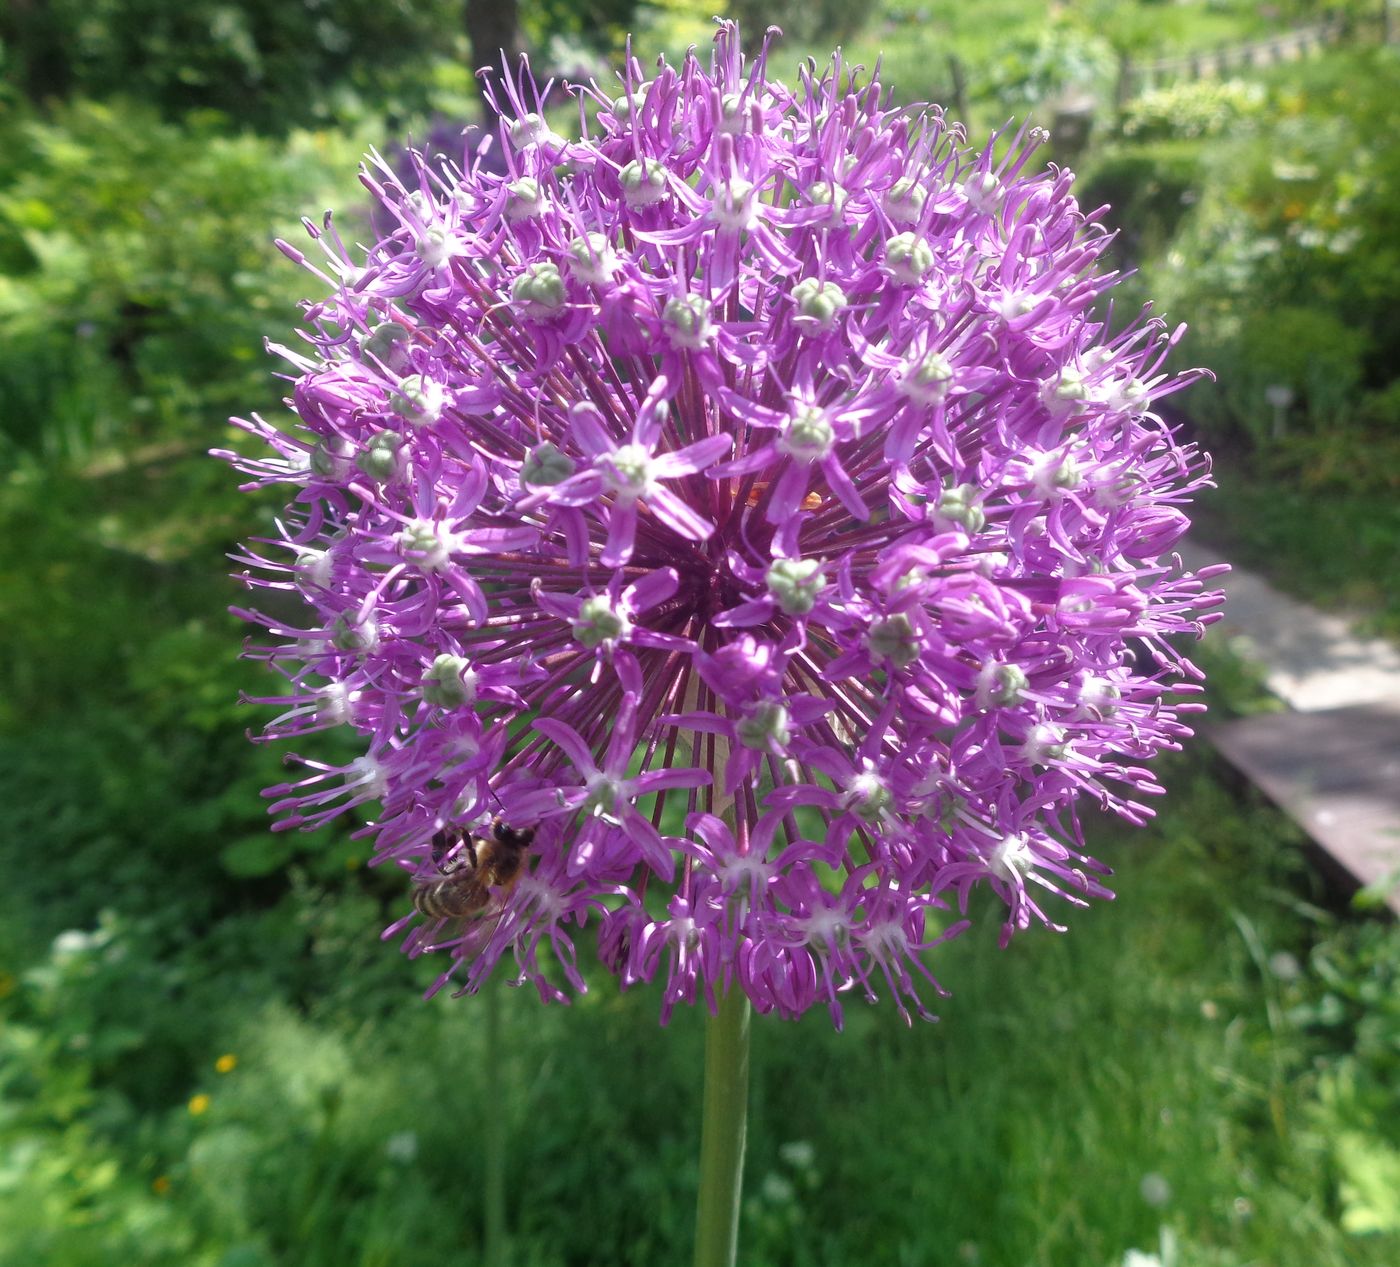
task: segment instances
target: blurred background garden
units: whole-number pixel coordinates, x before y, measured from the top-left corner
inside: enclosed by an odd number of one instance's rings
[[[347,239],[369,234],[359,156],[480,120],[470,35],[512,30],[511,5],[419,0],[12,0],[0,13],[0,619],[6,640],[0,726],[0,1264],[449,1266],[481,1263],[483,1105],[498,1100],[508,1125],[507,1210],[516,1267],[681,1263],[689,1255],[699,1129],[700,1017],[684,1012],[661,1031],[654,992],[602,986],[568,1010],[502,991],[503,1070],[483,1066],[483,999],[420,998],[435,970],[378,941],[406,904],[402,878],[370,872],[351,815],[316,833],[270,833],[260,789],[285,778],[281,750],[245,739],[270,716],[237,700],[274,689],[260,665],[242,663],[227,552],[269,523],[276,497],[248,497],[208,450],[236,444],[228,415],[278,414],[280,390],[263,338],[290,341],[309,279],[271,246],[332,206]],[[1400,935],[1374,895],[1326,890],[1297,830],[1202,747],[1164,768],[1170,796],[1149,830],[1103,829],[1120,899],[999,952],[991,922],[939,951],[943,1023],[906,1030],[893,1009],[852,1006],[839,1036],[822,1013],[795,1024],[758,1020],[741,1261],[756,1267],[1119,1266],[1135,1251],[1181,1267],[1391,1267],[1400,1260]],[[1211,366],[1219,378],[1171,399],[1176,414],[1216,456],[1219,489],[1200,504],[1196,538],[1322,609],[1349,611],[1367,631],[1400,638],[1400,63],[1382,0],[1129,2],[734,0],[746,30],[783,25],[779,73],[839,42],[907,101],[939,100],[978,138],[1015,116],[1052,129],[1051,157],[1077,170],[1082,204],[1112,203],[1123,314],[1151,297],[1169,320],[1192,323],[1175,364]],[[714,4],[693,0],[520,0],[517,36],[544,74],[604,77],[629,32],[643,61],[708,40]],[[1273,707],[1253,668],[1219,645],[1204,651],[1218,717]],[[338,761],[355,754],[331,732],[300,751]]]

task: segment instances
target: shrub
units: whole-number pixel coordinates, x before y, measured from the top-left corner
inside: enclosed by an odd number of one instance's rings
[[[1173,237],[1195,200],[1204,174],[1198,147],[1192,142],[1162,141],[1149,144],[1111,145],[1091,162],[1083,180],[1081,201],[1087,208],[1108,204],[1113,208],[1113,222],[1120,228],[1114,249],[1116,257],[1128,266],[1145,257],[1156,256]]]
[[[145,100],[170,117],[192,109],[218,109],[261,128],[280,131],[324,117],[334,93],[348,89],[382,94],[391,88],[410,106],[423,80],[421,63],[454,35],[465,42],[458,0],[335,0],[243,0],[235,5],[219,0],[54,0],[44,5],[14,5],[0,23],[8,73],[34,98],[127,95]]]
[[[277,231],[290,232],[291,209],[317,202],[329,168],[349,173],[358,145],[320,133],[294,133],[285,143],[225,132],[218,118],[193,115],[183,128],[161,122],[150,107],[127,102],[75,102],[46,120],[19,112],[0,123],[0,257],[9,276],[0,276],[0,394],[9,404],[0,427],[0,440],[36,455],[84,462],[109,443],[129,446],[181,438],[206,440],[211,426],[254,398],[262,408],[276,405],[261,367],[263,334],[294,315],[295,289],[271,243]]]
[[[1264,110],[1267,96],[1262,85],[1235,80],[1224,81],[1200,80],[1181,82],[1145,93],[1126,106],[1121,127],[1123,136],[1140,140],[1193,139],[1219,135],[1247,120],[1258,118]]]

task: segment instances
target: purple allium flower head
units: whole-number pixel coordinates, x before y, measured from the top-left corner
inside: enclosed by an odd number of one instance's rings
[[[270,737],[348,725],[365,752],[343,768],[305,760],[304,778],[269,791],[282,827],[314,828],[358,804],[370,808],[377,863],[403,869],[406,889],[440,879],[444,841],[503,822],[534,833],[522,874],[473,919],[406,917],[390,928],[411,954],[444,951],[443,983],[474,991],[500,963],[551,999],[584,987],[574,941],[593,924],[602,961],[625,983],[661,979],[664,1010],[738,986],[759,1009],[791,1017],[823,1003],[839,1025],[843,991],[889,992],[906,1017],[939,991],[923,952],[962,929],[979,886],[1004,905],[1004,937],[1106,892],[1106,867],[1085,854],[1077,808],[1083,797],[1138,824],[1158,787],[1145,763],[1186,736],[1197,675],[1172,636],[1200,631],[1218,597],[1172,553],[1208,467],[1153,411],[1182,382],[1161,369],[1176,336],[1145,316],[1114,334],[1095,308],[1115,279],[1095,267],[1110,237],[1072,198],[1069,171],[1033,169],[1034,129],[972,151],[936,109],[898,110],[839,61],[802,70],[796,92],[766,76],[767,49],[746,66],[733,25],[721,23],[710,63],[627,65],[618,90],[578,89],[582,141],[563,140],[540,117],[528,72],[503,80],[502,172],[420,159],[408,185],[372,162],[363,179],[395,224],[365,253],[312,224],[326,296],[307,307],[309,350],[292,352],[294,426],[244,421],[274,455],[238,463],[255,481],[297,488],[277,536],[247,551],[248,583],[297,593],[309,609],[300,626],[249,611],[275,641],[255,650],[288,680]]]

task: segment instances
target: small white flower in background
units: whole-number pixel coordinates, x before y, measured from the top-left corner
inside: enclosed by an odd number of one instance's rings
[[[1144,1202],[1155,1208],[1160,1208],[1168,1204],[1172,1196],[1172,1189],[1167,1179],[1158,1172],[1149,1172],[1143,1175],[1139,1186],[1140,1194]]]

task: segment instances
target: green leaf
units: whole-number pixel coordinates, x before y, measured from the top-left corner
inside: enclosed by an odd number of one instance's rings
[[[1337,1138],[1335,1149],[1336,1161],[1341,1172],[1340,1195],[1343,1207],[1341,1226],[1348,1232],[1362,1234],[1400,1231],[1400,1152],[1371,1135],[1358,1132],[1345,1132]]]
[[[274,873],[286,865],[294,851],[286,836],[264,831],[241,837],[220,851],[220,862],[231,875],[241,877],[257,877]]]

